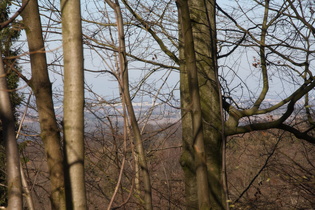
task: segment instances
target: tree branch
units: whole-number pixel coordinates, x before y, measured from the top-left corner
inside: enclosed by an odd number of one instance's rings
[[[4,22],[0,24],[0,30],[4,28],[16,19],[18,16],[19,15],[23,12],[24,9],[27,5],[30,0],[27,0],[20,8],[11,18]]]

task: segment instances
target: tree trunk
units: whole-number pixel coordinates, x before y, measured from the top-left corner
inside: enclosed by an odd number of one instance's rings
[[[40,135],[43,141],[49,170],[49,174],[51,185],[51,201],[52,209],[65,209],[64,175],[63,166],[63,158],[61,148],[61,142],[60,133],[57,124],[52,97],[52,88],[49,78],[44,44],[37,0],[30,0],[22,14],[23,19],[26,30],[27,39],[30,53],[32,77],[29,83],[35,95],[37,108],[38,110],[41,133]],[[24,4],[27,0],[23,0]]]
[[[187,75],[187,80],[186,85],[188,85],[188,90],[190,98],[189,105],[186,111],[190,113],[191,117],[191,122],[192,132],[191,141],[194,160],[194,168],[196,176],[198,203],[199,209],[210,209],[209,191],[208,187],[207,170],[205,152],[203,131],[201,109],[199,90],[199,85],[198,81],[197,72],[196,57],[194,49],[194,42],[191,23],[190,19],[189,8],[187,0],[178,0],[178,4],[180,12],[181,21],[182,37],[184,49],[185,67],[184,71]]]
[[[3,138],[5,143],[6,157],[7,178],[8,196],[8,203],[7,210],[22,210],[22,189],[20,169],[20,158],[17,144],[15,136],[15,123],[10,101],[9,94],[7,90],[7,85],[2,56],[1,49],[0,52],[0,118],[2,122],[3,130]]]
[[[193,41],[196,59],[196,63],[198,71],[199,91],[202,116],[202,124],[205,148],[206,163],[207,167],[208,185],[210,204],[210,208],[215,209],[225,209],[226,200],[224,195],[224,191],[222,183],[222,132],[222,121],[220,95],[218,80],[216,40],[215,15],[215,0],[206,1],[196,0],[194,1],[188,1],[190,15],[193,33]],[[188,106],[191,102],[188,96],[189,92],[187,88],[189,82],[185,69],[187,64],[181,60],[180,64],[181,70],[181,88],[183,135],[183,153],[181,158],[181,162],[185,175],[186,196],[188,208],[193,209],[198,209],[197,200],[200,204],[200,199],[204,199],[198,195],[197,174],[197,167],[194,162],[196,157],[193,152],[193,136],[189,132],[194,129],[190,127],[192,118],[187,115]],[[179,52],[183,61],[187,60],[183,52]],[[180,28],[180,34],[185,33],[184,28]],[[180,50],[187,50],[181,47]]]
[[[84,165],[84,79],[83,56],[82,28],[81,24],[80,0],[61,0],[62,26],[63,45],[64,61],[64,139],[66,166],[66,191],[67,209],[87,209],[85,186]]]
[[[120,83],[123,100],[126,106],[131,127],[133,132],[134,138],[134,142],[137,154],[135,155],[137,159],[135,161],[140,167],[141,172],[143,179],[144,193],[145,209],[149,210],[153,209],[152,202],[152,195],[151,184],[148,165],[147,164],[145,152],[143,146],[141,135],[139,127],[132,104],[129,87],[129,79],[127,63],[126,54],[125,37],[123,25],[123,20],[120,7],[118,1],[116,0],[115,3],[110,0],[105,1],[114,9],[116,16],[118,30],[119,44],[119,48],[118,50],[119,54],[120,76]]]
[[[192,120],[191,117],[192,117],[189,113],[190,98],[189,89],[189,82],[186,70],[184,56],[184,51],[182,30],[181,25],[183,24],[179,24],[179,36],[180,70],[180,92],[182,127],[182,139],[183,149],[182,154],[180,158],[180,163],[184,172],[185,177],[184,181],[185,183],[185,187],[186,209],[198,209],[198,202],[196,181],[196,177],[194,172],[193,153],[193,147],[192,128],[191,124]],[[181,23],[181,12],[179,8],[178,10],[179,22]]]

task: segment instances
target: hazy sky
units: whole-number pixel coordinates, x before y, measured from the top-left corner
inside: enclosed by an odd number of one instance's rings
[[[252,63],[257,53],[253,50],[245,50],[247,51],[238,50],[227,58],[229,59],[223,58],[218,62],[222,66],[229,66],[230,68],[224,67],[222,74],[223,78],[228,79],[230,89],[236,88],[237,92],[235,94],[241,95],[243,89],[245,93],[247,86],[254,94],[259,92],[261,74],[258,69],[253,68]],[[108,99],[113,98],[118,96],[118,85],[113,76],[107,73],[97,73],[85,72],[85,78],[86,84],[90,87],[99,95]],[[176,85],[178,88],[179,75],[177,71],[170,72],[166,71],[161,71],[148,79],[148,84],[144,88],[144,92],[150,86],[157,89],[162,83],[164,86],[160,93],[165,93]],[[53,62],[58,65],[63,63],[60,56],[62,55],[62,44],[60,34],[48,33],[44,32],[49,28],[43,28],[46,41],[47,39],[46,45],[48,64],[55,60],[61,60],[61,62]],[[114,58],[106,58],[105,60],[101,60],[97,53],[86,49],[84,52],[84,61],[86,69],[97,71],[102,70],[109,70],[106,64],[111,62]],[[281,81],[281,75],[273,75],[273,79],[270,84],[273,89],[274,96],[280,95],[284,93],[288,94],[283,91],[291,92],[294,88],[294,86],[283,87],[283,83]],[[137,69],[143,68],[143,64],[135,63],[131,63],[130,70],[130,82],[132,85],[142,77],[145,72]],[[92,9],[94,17],[101,15],[97,10],[100,9],[89,1],[83,1],[82,6],[83,16],[87,18],[86,9]],[[53,82],[53,86],[57,93],[62,93],[62,77],[55,73],[51,72],[51,81]],[[222,1],[218,1],[218,4],[223,7],[229,7],[236,5],[235,0],[224,0]],[[62,73],[62,68],[50,66],[50,70]],[[24,67],[23,72],[29,71],[29,63],[22,66]],[[43,19],[43,25],[53,25],[53,23]],[[21,40],[25,40],[24,32],[22,32]],[[176,98],[179,98],[179,92],[175,91]],[[59,3],[57,1],[54,3],[57,8],[59,7]],[[259,10],[252,10],[259,16]],[[165,84],[164,80],[168,75],[168,79]],[[90,97],[90,95],[87,91],[86,97]],[[249,0],[239,1],[240,2],[245,2]],[[27,49],[25,44],[23,49]],[[246,81],[246,85],[241,83]],[[233,70],[236,74],[232,73]]]

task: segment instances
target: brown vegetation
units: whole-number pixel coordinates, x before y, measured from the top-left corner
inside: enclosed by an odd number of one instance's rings
[[[230,201],[232,209],[313,209],[315,205],[315,148],[308,143],[297,139],[291,135],[278,130],[253,132],[249,134],[232,136],[227,141],[227,172]],[[113,135],[108,127],[98,125],[94,131],[89,133],[85,136],[86,154],[86,181],[87,197],[89,209],[106,209],[116,186],[121,164],[122,157],[125,155],[127,162],[123,171],[123,178],[117,195],[112,207],[121,207],[121,209],[143,209],[142,199],[134,194],[129,198],[130,191],[134,191],[133,177],[135,173],[133,160],[130,149],[124,154],[122,137],[118,129]],[[186,209],[184,200],[184,184],[183,173],[179,163],[179,159],[181,152],[181,132],[179,123],[171,126],[160,135],[155,135],[155,131],[160,129],[156,126],[151,126],[145,131],[146,147],[153,192],[153,209]],[[34,141],[23,142],[22,154],[23,160],[23,167],[26,172],[31,190],[35,203],[35,209],[50,209],[48,171],[42,142],[34,137]]]

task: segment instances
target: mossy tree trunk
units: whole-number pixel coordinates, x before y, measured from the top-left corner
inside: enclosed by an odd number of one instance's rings
[[[6,153],[6,168],[7,176],[6,174],[7,182],[7,193],[8,197],[7,208],[9,210],[22,210],[22,188],[20,170],[20,160],[18,148],[15,136],[15,123],[11,105],[8,91],[7,84],[2,57],[1,49],[0,52],[0,112],[0,118],[2,123],[3,129],[3,136]]]
[[[194,140],[192,123],[192,117],[188,114],[191,107],[192,99],[189,95],[189,84],[191,81],[187,74],[187,58],[184,52],[187,49],[182,46],[180,48],[181,64],[180,62],[181,74],[181,93],[183,136],[183,153],[181,157],[181,164],[183,168],[185,176],[186,197],[188,209],[225,209],[226,200],[224,195],[224,191],[222,179],[222,146],[223,133],[221,109],[220,92],[218,77],[215,18],[215,1],[211,0],[207,1],[199,0],[192,1],[188,0],[188,11],[190,18],[191,26],[193,33],[193,42],[197,66],[201,111],[204,148],[205,153],[208,183],[207,183],[209,194],[210,206],[200,206],[201,200],[204,200],[203,196],[197,193],[199,189],[197,171],[200,168],[196,164],[196,155],[194,145]],[[181,43],[185,43],[183,37],[183,33],[187,33],[182,26],[180,32]],[[188,24],[183,22],[181,25]]]
[[[2,58],[2,62],[5,74],[6,81],[9,92],[10,102],[14,118],[15,125],[16,125],[18,113],[18,107],[21,103],[22,99],[21,94],[14,90],[18,87],[19,77],[14,70],[19,70],[20,68],[15,58],[8,58],[18,55],[19,51],[16,47],[13,46],[14,42],[20,37],[20,32],[15,29],[16,25],[16,20],[9,20],[9,12],[12,5],[11,0],[2,0],[0,3],[0,49]],[[1,121],[0,124],[0,162],[0,206],[7,206],[7,195],[6,180],[6,160],[5,147],[3,128]]]

